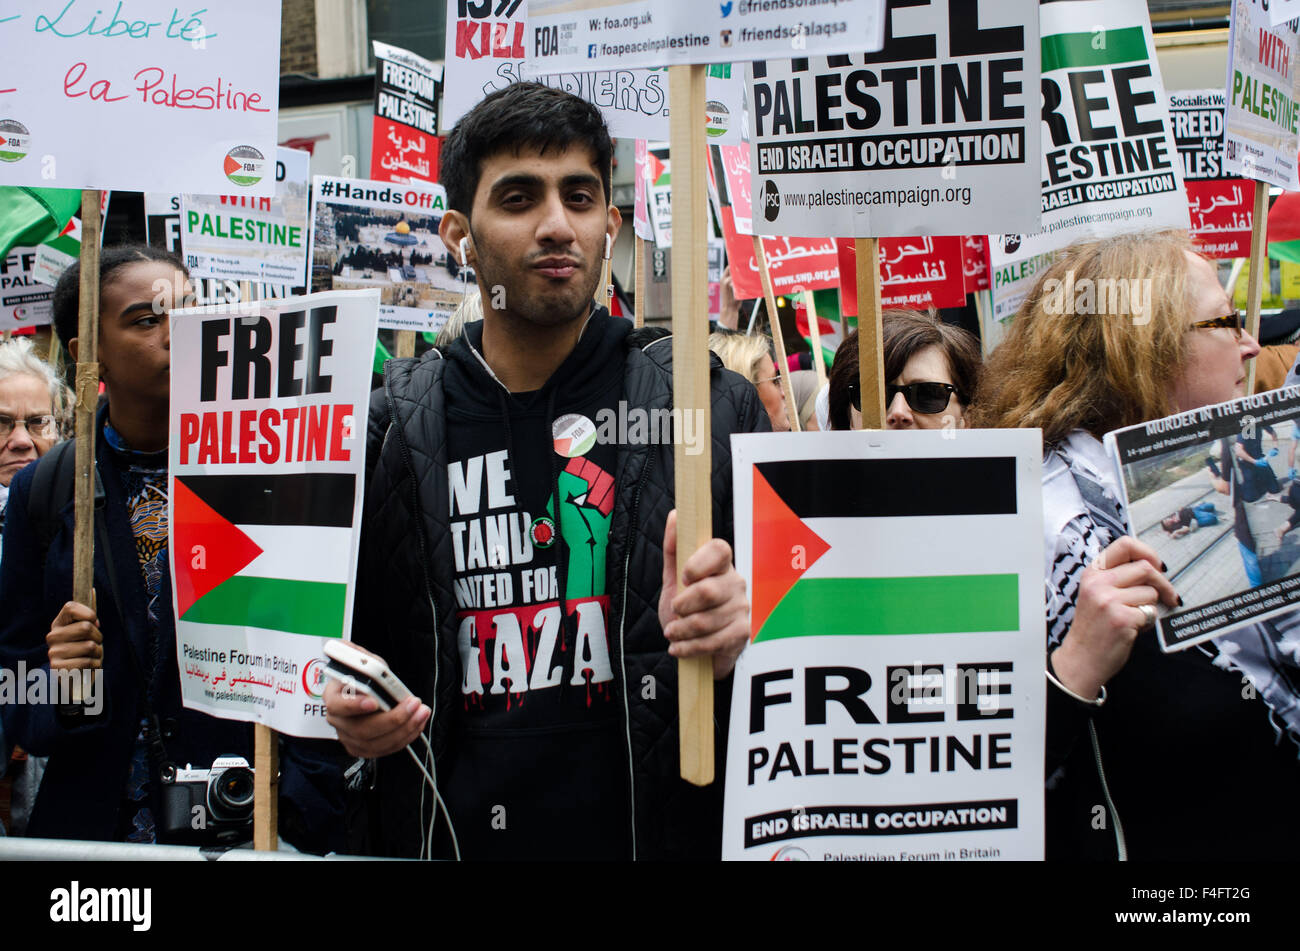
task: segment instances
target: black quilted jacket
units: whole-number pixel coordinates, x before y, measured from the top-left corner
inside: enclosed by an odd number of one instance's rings
[[[422,358],[388,361],[384,388],[372,397],[367,447],[369,474],[355,608],[354,639],[385,658],[399,678],[433,708],[430,733],[437,763],[444,757],[461,701],[452,579],[443,377],[446,362],[433,350]],[[610,639],[627,738],[626,768],[631,779],[633,859],[716,859],[720,856],[722,783],[731,678],[715,685],[716,778],[713,785],[699,789],[679,779],[676,663],[668,654],[656,612],[662,579],[662,541],[665,521],[673,502],[673,447],[669,445],[620,446],[616,473],[617,491],[609,542]],[[415,857],[433,807],[411,757],[403,751],[378,761],[361,822],[354,823],[353,849],[371,854]],[[731,434],[770,430],[770,423],[753,386],[714,360],[711,373],[713,506],[714,536],[732,540]],[[628,337],[623,395],[629,408],[666,409],[672,406],[670,337],[646,345],[640,334]],[[435,832],[435,855],[451,854],[446,822],[440,815]]]

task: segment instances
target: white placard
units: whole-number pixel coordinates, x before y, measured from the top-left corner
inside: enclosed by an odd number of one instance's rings
[[[1226,173],[1267,182],[1289,190],[1300,189],[1297,161],[1300,135],[1300,38],[1296,22],[1270,23],[1269,14],[1257,0],[1237,0],[1232,6],[1229,31],[1229,53],[1226,82],[1227,100],[1224,139]]]
[[[1035,234],[990,235],[994,320],[1009,321],[1038,275],[1060,249],[1078,240],[1124,232],[1191,227],[1180,160],[1144,0],[1065,0],[1040,6],[1042,57],[1042,230]]]
[[[239,195],[182,195],[180,219],[182,255],[192,277],[234,280],[305,288],[308,244],[308,182],[310,157],[307,152],[279,147],[276,152],[275,177],[277,194],[272,198],[250,198]]]
[[[177,656],[184,706],[224,718],[260,722],[295,736],[334,737],[325,719],[322,647],[329,638],[349,638],[364,487],[365,433],[378,298],[374,290],[321,294],[231,306],[221,305],[172,311],[168,526]]]
[[[314,203],[309,258],[313,290],[378,288],[381,293],[379,327],[437,332],[465,295],[464,273],[438,235],[438,227],[446,208],[446,193],[441,185],[420,182],[396,183],[317,176],[313,178]]]
[[[525,78],[568,91],[599,107],[613,137],[664,139],[669,137],[668,79],[664,68],[628,68],[622,64],[607,63],[603,69],[525,76],[527,11],[523,0],[510,5],[488,0],[465,2],[447,2],[445,70],[446,74],[440,122],[448,131],[466,112],[487,95]],[[725,62],[707,78],[707,96],[710,103],[708,134],[712,140],[730,143],[742,142],[743,91],[740,70]]]
[[[676,64],[729,62],[880,50],[885,34],[885,0],[708,0],[552,0],[529,0],[527,40],[530,72],[551,73],[607,68],[653,67]]]
[[[878,55],[753,62],[749,81],[750,161],[760,214],[754,214],[755,232],[766,235],[856,237],[983,233],[992,230],[1030,232],[1040,229],[1039,176],[1039,45],[1036,0],[983,0],[952,6],[943,0],[891,10],[890,40]]]
[[[172,0],[8,0],[0,14],[0,185],[244,194],[265,197],[273,194],[279,83],[280,5],[259,0],[224,0],[219,4],[179,6]]]
[[[16,245],[0,263],[0,331],[52,323],[52,308],[51,303],[53,288],[38,281],[35,274],[37,248]]]
[[[1042,576],[1041,438],[1037,430],[873,433],[870,441],[852,432],[732,436],[737,564],[751,592],[753,634],[734,673],[725,787],[723,859],[894,860],[1042,859],[1044,846],[1045,639]]]

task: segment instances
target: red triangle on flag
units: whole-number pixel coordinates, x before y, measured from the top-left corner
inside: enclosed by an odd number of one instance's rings
[[[751,624],[751,640],[755,639],[772,611],[804,572],[829,549],[830,545],[804,524],[755,467],[753,473],[753,584]]]
[[[225,158],[224,167],[224,171],[228,176],[238,171],[242,168],[242,163],[241,163],[229,155]]]
[[[173,539],[178,615],[183,617],[194,603],[252,562],[263,550],[242,531],[214,510],[177,477],[173,491]]]

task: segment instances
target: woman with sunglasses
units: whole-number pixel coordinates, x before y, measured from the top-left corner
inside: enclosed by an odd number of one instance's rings
[[[882,316],[882,338],[886,385],[886,427],[890,429],[929,429],[960,428],[966,426],[966,414],[980,374],[980,352],[974,337],[960,328],[943,322],[936,314],[902,310],[888,310]],[[861,402],[859,388],[858,334],[854,330],[838,347],[829,380],[829,418],[832,430],[861,429]]]
[[[1241,327],[1211,263],[1194,252],[1185,232],[1119,236],[1072,246],[1059,254],[1025,298],[1002,345],[991,355],[977,398],[974,426],[1041,428],[1045,452],[1043,467],[1047,641],[1047,858],[1230,859],[1274,856],[1277,843],[1300,841],[1300,765],[1294,745],[1278,742],[1297,697],[1282,685],[1288,675],[1247,659],[1269,650],[1262,624],[1177,653],[1162,653],[1152,630],[1158,602],[1173,607],[1181,601],[1153,548],[1124,533],[1116,473],[1100,441],[1107,431],[1243,396],[1247,362],[1260,347]],[[1141,289],[1126,301],[1096,295],[1091,313],[1076,305],[1065,308],[1053,288],[1082,286],[1083,279]]]

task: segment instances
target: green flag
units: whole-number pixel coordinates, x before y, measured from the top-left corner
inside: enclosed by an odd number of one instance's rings
[[[80,209],[81,191],[73,189],[53,189],[22,187],[0,187],[0,258],[5,257],[14,246],[35,246],[58,237],[68,222]]]

